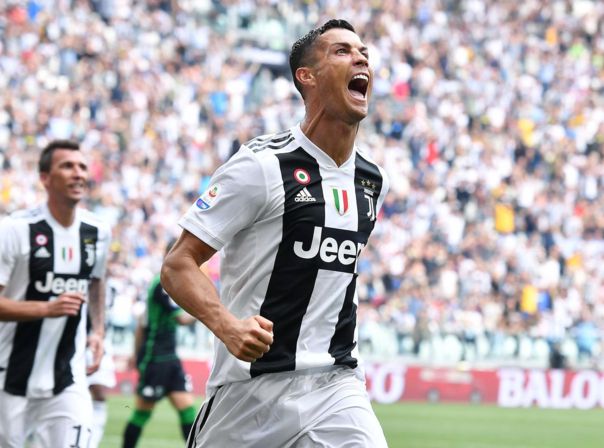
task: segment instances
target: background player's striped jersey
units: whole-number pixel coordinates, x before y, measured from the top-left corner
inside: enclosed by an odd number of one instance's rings
[[[87,210],[77,209],[75,222],[69,228],[65,228],[52,217],[46,205],[15,213],[0,223],[0,284],[5,286],[2,296],[15,300],[53,300],[65,291],[77,291],[87,295],[91,277],[100,278],[104,275],[110,230],[103,225]],[[85,384],[86,303],[77,316],[50,318],[19,322],[0,322],[0,387],[11,394],[35,397],[47,397],[59,393],[74,382]]]
[[[279,134],[257,138],[243,145],[239,152],[214,174],[211,185],[180,221],[181,226],[222,253],[221,274],[221,300],[239,319],[259,314],[274,322],[274,342],[269,352],[252,364],[237,360],[220,341],[216,341],[215,361],[208,386],[209,395],[220,384],[246,379],[267,372],[288,371],[337,364],[355,367],[357,363],[356,310],[356,270],[359,253],[366,244],[388,188],[383,170],[356,149],[345,163],[339,166],[326,154],[312,143],[297,126]]]

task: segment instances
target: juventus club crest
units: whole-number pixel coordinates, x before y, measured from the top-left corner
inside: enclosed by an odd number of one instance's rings
[[[363,190],[365,199],[368,201],[368,210],[367,215],[371,221],[375,221],[376,219],[375,204],[374,199],[375,191],[377,187],[374,183],[368,180],[362,180],[361,183]]]
[[[85,263],[90,267],[94,265],[95,261],[95,243],[90,240],[86,240],[84,241],[85,259]]]

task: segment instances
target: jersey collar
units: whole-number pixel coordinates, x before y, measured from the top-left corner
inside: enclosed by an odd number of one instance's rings
[[[75,217],[74,222],[69,227],[65,227],[54,218],[49,209],[47,203],[45,203],[41,206],[48,222],[53,228],[57,229],[61,229],[67,231],[69,231],[75,228],[79,229],[81,222],[80,217],[80,213],[79,208],[76,208]]]
[[[291,129],[291,131],[296,140],[301,144],[302,148],[314,157],[318,161],[320,165],[327,167],[345,170],[350,167],[354,168],[356,156],[356,144],[353,148],[353,150],[349,158],[339,167],[332,158],[320,148],[311,141],[302,131],[300,123],[299,123]]]

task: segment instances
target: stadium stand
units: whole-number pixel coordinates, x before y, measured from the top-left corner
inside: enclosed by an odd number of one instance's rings
[[[359,266],[359,333],[361,349],[368,357],[399,356],[423,363],[516,363],[547,367],[551,347],[557,343],[573,367],[602,365],[604,314],[604,162],[604,2],[585,0],[502,2],[496,0],[320,1],[100,0],[33,0],[2,3],[0,22],[0,216],[40,199],[35,163],[39,149],[52,138],[77,138],[92,158],[91,207],[114,225],[110,282],[116,290],[116,308],[110,317],[118,347],[128,351],[136,316],[143,311],[145,286],[160,265],[165,241],[177,233],[177,219],[208,184],[209,174],[251,136],[287,129],[302,115],[301,102],[289,79],[286,51],[300,32],[333,16],[349,19],[369,44],[375,79],[372,112],[360,130],[360,142],[389,173],[393,183],[375,234]],[[211,342],[203,327],[196,326],[193,333],[182,333],[183,351],[207,353]],[[217,260],[207,267],[219,282]]]

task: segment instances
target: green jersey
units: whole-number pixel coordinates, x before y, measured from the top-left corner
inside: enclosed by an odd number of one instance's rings
[[[139,366],[145,367],[149,362],[159,362],[177,359],[176,348],[176,329],[178,324],[176,318],[182,311],[172,300],[161,286],[159,274],[153,280],[148,292],[146,319],[143,342],[138,355]]]

